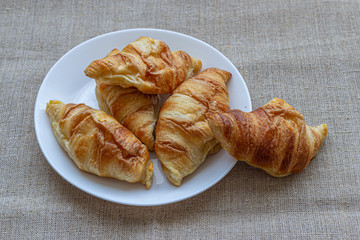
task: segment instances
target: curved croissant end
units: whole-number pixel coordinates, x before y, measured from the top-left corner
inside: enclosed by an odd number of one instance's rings
[[[119,85],[125,88],[134,87],[143,93],[156,94],[166,94],[170,93],[185,80],[191,77],[200,71],[202,65],[201,61],[189,56],[185,51],[179,51],[171,52],[169,48],[164,42],[147,37],[142,37],[126,46],[121,52],[115,48],[109,55],[102,59],[93,61],[85,70],[85,74],[89,77],[95,79],[100,82],[112,85]]]
[[[327,134],[327,125],[323,124],[315,127],[311,127],[305,124],[304,118],[301,113],[297,111],[283,100],[276,98],[261,107],[248,113],[238,110],[231,110],[223,113],[209,112],[207,115],[207,120],[216,139],[221,143],[222,147],[234,157],[240,161],[244,161],[253,166],[264,170],[271,175],[277,177],[286,176],[293,173],[298,173],[307,167],[310,161],[316,154]]]
[[[62,146],[69,156],[81,170],[103,177],[110,177],[131,182],[139,182],[145,185],[148,190],[152,186],[153,165],[149,157],[149,153],[145,145],[140,142],[132,133],[120,124],[112,117],[102,111],[91,108],[83,104],[65,104],[59,101],[51,100],[47,105],[46,112],[49,116],[53,132],[58,142]]]

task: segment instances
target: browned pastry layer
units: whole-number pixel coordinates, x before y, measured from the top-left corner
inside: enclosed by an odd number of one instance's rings
[[[96,87],[96,95],[100,109],[113,116],[124,126],[134,133],[148,148],[150,150],[154,150],[154,131],[159,111],[161,100],[160,96],[155,94],[145,94],[139,91],[135,88],[123,88],[120,86],[110,85],[102,83],[98,83]]]
[[[65,104],[59,101],[51,100],[47,105],[46,112],[50,119],[53,132],[57,140],[75,163],[81,170],[95,174],[104,177],[110,177],[131,182],[140,182],[149,189],[152,183],[153,165],[149,157],[149,153],[145,145],[140,142],[133,134],[119,123],[112,117],[100,110],[93,109],[83,104]]]
[[[191,77],[200,71],[202,65],[201,61],[191,57],[185,51],[179,51],[171,52],[169,48],[164,42],[147,37],[142,37],[126,46],[121,52],[115,48],[112,53],[102,59],[93,61],[85,70],[85,74],[89,77],[95,79],[99,82],[114,85],[119,85],[125,88],[134,87],[143,93],[158,94],[165,94],[170,93],[185,80]]]
[[[171,182],[175,185],[181,185],[182,179],[193,172],[203,162],[210,151],[215,152],[221,148],[216,147],[217,143],[205,119],[205,114],[207,113],[210,103],[215,99],[219,104],[215,107],[224,111],[229,109],[229,100],[225,82],[231,78],[231,74],[223,70],[213,68],[209,68],[181,84],[166,101],[162,107],[159,114],[159,119],[156,128],[155,152],[162,164],[163,171]]]
[[[271,175],[277,177],[286,176],[293,173],[298,173],[307,167],[310,161],[316,154],[327,134],[327,125],[323,124],[315,127],[311,127],[306,125],[302,114],[283,100],[276,98],[263,106],[249,113],[238,110],[233,110],[221,113],[211,111],[207,114],[208,122],[216,139],[220,142],[223,148],[234,157],[239,160],[244,161],[253,166],[264,170]]]

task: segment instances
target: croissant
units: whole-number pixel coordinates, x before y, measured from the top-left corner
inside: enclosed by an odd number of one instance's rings
[[[311,160],[316,154],[327,134],[327,125],[323,124],[315,127],[311,127],[306,125],[302,114],[283,100],[275,98],[263,106],[253,111],[248,113],[238,110],[233,110],[221,113],[213,111],[209,111],[207,115],[207,120],[215,137],[221,144],[223,148],[235,158],[241,161],[244,161],[253,166],[264,170],[269,174],[276,177],[280,177],[289,175],[293,173],[298,173],[307,167]]]
[[[154,150],[154,131],[160,107],[161,99],[159,95],[153,94],[145,94],[139,91],[135,88],[123,88],[120,86],[110,85],[102,83],[98,83],[96,87],[96,95],[100,109],[113,116],[125,127],[135,134],[148,148],[150,150]]]
[[[82,170],[103,177],[110,177],[127,181],[132,183],[139,182],[145,185],[148,190],[152,186],[153,165],[149,157],[149,153],[145,145],[140,142],[133,134],[119,123],[112,117],[100,110],[93,109],[83,104],[65,104],[56,100],[51,100],[47,105],[46,112],[49,116],[53,132],[57,140],[77,166]]]
[[[89,77],[95,79],[100,82],[112,85],[119,85],[125,88],[134,87],[143,93],[156,94],[166,94],[170,93],[185,80],[191,77],[200,71],[202,65],[201,61],[189,56],[186,52],[182,51],[171,52],[169,48],[164,42],[147,37],[140,37],[139,39],[131,43],[121,51],[114,49],[114,54],[109,55],[102,59],[93,61],[85,70],[85,74]]]
[[[212,133],[210,128],[205,119],[205,115],[212,100],[217,100],[219,110],[223,111],[229,108],[229,98],[225,83],[231,76],[230,72],[214,68],[210,68],[205,70],[196,76],[191,78],[180,85],[171,95],[166,101],[160,110],[159,117],[155,133],[156,138],[155,145],[155,152],[162,165],[163,170],[168,179],[175,185],[181,185],[183,178],[193,172],[205,159],[209,152],[213,153],[221,149],[217,146],[217,142]]]

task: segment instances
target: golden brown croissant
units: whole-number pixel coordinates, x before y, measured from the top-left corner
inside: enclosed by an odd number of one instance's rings
[[[293,173],[298,173],[307,167],[310,161],[316,154],[327,134],[327,125],[323,124],[315,127],[311,127],[305,124],[302,114],[283,100],[276,98],[263,106],[249,113],[243,112],[239,110],[233,110],[222,113],[209,111],[207,115],[208,122],[216,138],[225,150],[238,160],[245,161],[252,166],[263,169],[269,174],[276,177],[286,176]]]
[[[145,145],[140,142],[133,134],[119,123],[112,117],[100,110],[93,109],[83,104],[65,104],[59,101],[52,100],[47,104],[46,111],[50,119],[53,132],[57,140],[77,166],[82,170],[104,177],[110,177],[131,182],[140,182],[145,185],[148,190],[152,186],[153,165],[149,157],[149,153]]]
[[[160,96],[155,94],[145,94],[139,91],[135,88],[123,88],[120,86],[110,85],[102,83],[98,83],[96,87],[96,95],[100,109],[113,116],[124,126],[134,133],[148,148],[150,150],[154,150],[154,131],[159,111],[161,100]]]
[[[110,54],[102,59],[93,61],[85,70],[85,74],[89,77],[95,79],[100,82],[112,85],[119,85],[124,88],[133,87],[144,93],[157,94],[166,94],[171,92],[186,79],[191,77],[200,71],[202,65],[201,61],[191,57],[185,51],[179,51],[171,52],[169,48],[164,42],[147,37],[142,37],[126,46],[121,52],[114,48],[114,54]]]
[[[214,138],[210,128],[205,119],[205,114],[208,110],[210,101],[215,100],[219,103],[217,107],[223,111],[229,109],[229,100],[225,82],[231,78],[231,74],[223,70],[213,68],[209,68],[181,84],[166,101],[162,107],[159,114],[159,119],[156,128],[155,152],[162,165],[163,171],[171,182],[175,185],[181,185],[182,179],[193,172],[205,159],[209,151],[215,152],[221,149],[216,146],[217,142]]]

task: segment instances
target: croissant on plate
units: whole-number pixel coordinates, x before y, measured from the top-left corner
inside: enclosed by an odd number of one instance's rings
[[[168,179],[175,185],[181,185],[183,178],[196,170],[210,152],[215,152],[219,150],[217,143],[205,118],[210,103],[215,99],[218,103],[216,107],[222,111],[229,110],[229,98],[225,82],[231,78],[231,74],[223,70],[214,68],[210,68],[205,70],[196,76],[191,78],[180,85],[171,95],[166,101],[160,110],[158,122],[156,128],[155,152],[162,165],[163,170]]]
[[[120,86],[104,84],[105,83],[98,83],[95,91],[100,109],[113,116],[125,127],[135,134],[135,136],[141,140],[148,148],[150,150],[154,150],[154,131],[160,107],[161,99],[159,95],[153,94],[145,94],[139,91],[135,88],[124,88]]]
[[[302,114],[283,100],[275,98],[263,106],[249,113],[238,110],[231,110],[223,112],[209,111],[207,115],[208,122],[216,139],[220,142],[223,148],[234,157],[241,161],[245,161],[252,166],[263,169],[269,174],[276,177],[286,176],[293,173],[298,173],[307,167],[311,160],[316,154],[327,134],[327,125],[323,124],[315,127],[311,127],[306,125]]]
[[[140,37],[139,39],[131,43],[121,51],[114,49],[113,53],[102,59],[93,61],[85,70],[85,74],[89,77],[95,79],[99,82],[114,85],[119,85],[125,88],[134,87],[143,93],[156,94],[166,94],[170,93],[185,80],[191,77],[200,71],[202,65],[201,61],[189,56],[186,52],[182,51],[171,52],[169,48],[164,42],[147,37]]]
[[[149,153],[145,145],[140,142],[133,134],[119,123],[111,116],[100,110],[93,109],[83,104],[65,104],[56,100],[51,100],[47,105],[46,112],[49,116],[53,132],[57,140],[77,166],[82,170],[103,177],[110,177],[133,183],[139,182],[145,185],[147,189],[151,188],[153,172],[153,165],[149,157]]]

